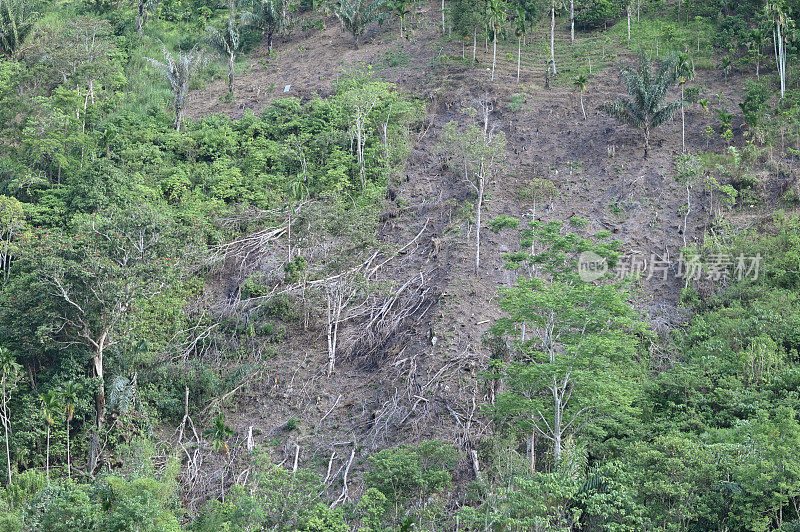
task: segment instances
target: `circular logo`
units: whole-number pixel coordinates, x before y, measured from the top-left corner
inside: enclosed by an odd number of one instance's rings
[[[585,282],[591,282],[601,278],[608,272],[608,264],[606,259],[591,251],[585,251],[580,254],[578,260],[578,273],[581,280]]]

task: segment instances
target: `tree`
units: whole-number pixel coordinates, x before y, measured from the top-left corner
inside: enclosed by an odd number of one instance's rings
[[[773,39],[775,58],[780,81],[780,99],[784,96],[786,84],[786,46],[790,37],[790,30],[794,28],[794,22],[788,15],[782,3],[774,3],[768,2],[765,6],[765,14],[772,21],[773,27]]]
[[[678,55],[675,61],[675,70],[677,79],[681,89],[681,101],[685,103],[685,96],[684,92],[685,84],[693,79],[695,74],[694,68],[688,58],[687,54],[683,53]],[[685,153],[685,105],[680,106],[681,111],[682,139],[682,153]]]
[[[143,34],[143,28],[150,13],[156,10],[161,0],[137,0],[137,14],[136,18],[137,26],[137,34],[141,37]]]
[[[442,144],[438,148],[441,153],[445,154],[447,163],[452,170],[462,172],[464,178],[474,190],[477,196],[475,206],[475,255],[474,272],[477,276],[480,265],[480,241],[481,219],[486,183],[499,173],[506,155],[505,150],[506,139],[504,132],[495,132],[489,120],[493,107],[487,94],[477,102],[482,114],[482,127],[475,122],[476,111],[471,108],[470,113],[472,120],[466,127],[460,128],[457,122],[451,121],[444,128]]]
[[[23,208],[23,204],[13,197],[8,197],[4,195],[0,195],[0,270],[2,270],[3,279],[7,280],[10,272],[10,268],[12,260],[19,252],[19,247],[17,240],[26,229],[25,214]]]
[[[64,410],[66,417],[66,456],[68,479],[71,478],[71,457],[70,434],[70,424],[73,418],[75,410],[75,406],[77,399],[77,389],[73,381],[70,381],[66,383],[63,394]]]
[[[650,137],[652,130],[668,121],[681,106],[685,105],[682,99],[664,105],[663,103],[669,89],[676,81],[674,60],[663,61],[654,73],[645,56],[641,54],[637,68],[626,67],[621,70],[620,77],[630,97],[606,102],[599,107],[604,112],[630,126],[641,130],[644,137],[644,158],[648,155]]]
[[[236,55],[240,47],[240,31],[236,15],[236,8],[234,0],[228,0],[229,15],[225,28],[221,30],[212,26],[207,27],[206,31],[208,32],[207,42],[211,48],[221,55],[227,57],[228,63],[228,84],[229,98],[233,99],[235,68],[235,61]]]
[[[569,15],[570,25],[570,35],[571,43],[574,43],[575,37],[575,19],[574,0],[570,0],[570,11]]]
[[[554,51],[555,45],[555,22],[556,0],[551,0],[550,12],[551,16],[550,35],[550,60],[549,69],[553,76],[557,74]]]
[[[88,469],[91,474],[98,464],[100,441],[106,418],[105,359],[108,349],[128,340],[126,334],[130,327],[129,318],[139,299],[154,297],[163,289],[165,278],[178,270],[168,259],[173,251],[167,240],[172,227],[164,214],[144,204],[121,209],[110,209],[90,215],[76,215],[73,220],[75,232],[71,235],[40,233],[35,235],[21,258],[20,274],[9,288],[20,304],[18,309],[6,309],[6,323],[33,319],[40,315],[44,325],[38,325],[37,342],[46,346],[52,343],[81,347],[90,353],[91,370],[95,378],[95,421],[92,430]]]
[[[521,42],[527,31],[527,12],[521,7],[517,7],[515,23],[515,34],[518,39],[518,50],[517,73],[517,82],[520,78],[521,54]]]
[[[585,121],[587,117],[585,110],[583,99],[583,95],[586,91],[589,81],[588,77],[584,74],[580,74],[574,80],[573,84],[579,92],[580,104],[582,113]]]
[[[50,481],[50,435],[52,426],[54,423],[54,412],[56,411],[58,404],[57,396],[54,390],[49,391],[40,395],[40,399],[43,419],[46,426],[46,474],[48,485]]]
[[[470,39],[472,43],[472,63],[476,62],[477,36],[478,29],[483,23],[484,14],[479,3],[468,0],[453,0],[451,5],[453,30],[465,40]]]
[[[22,376],[22,367],[14,358],[6,347],[0,347],[0,421],[3,425],[7,466],[7,485],[11,486],[12,480],[12,474],[10,452],[11,422],[11,411],[8,404],[12,393],[16,388]]]
[[[488,23],[492,31],[493,53],[491,76],[491,80],[494,81],[494,76],[496,60],[496,51],[498,34],[501,30],[506,18],[505,7],[503,0],[488,0],[488,9],[487,13],[488,19]]]
[[[551,280],[521,277],[512,288],[500,290],[500,308],[508,314],[494,325],[492,334],[511,339],[515,356],[500,372],[507,388],[499,395],[494,408],[499,418],[514,419],[522,431],[532,430],[552,443],[555,463],[560,464],[565,438],[578,434],[589,421],[603,416],[618,415],[631,410],[636,389],[636,357],[640,336],[646,332],[645,324],[627,301],[628,295],[622,286],[584,282],[578,277],[578,253],[590,253],[613,264],[618,255],[615,250],[618,244],[601,234],[598,242],[570,233],[562,234],[560,222],[532,222],[533,234],[543,247],[537,255],[518,254],[518,258],[542,265]],[[530,338],[520,339],[517,329],[527,323],[534,331]]]
[[[400,39],[404,39],[404,24],[406,16],[411,13],[415,4],[415,0],[389,0],[389,6],[392,12],[398,17],[399,25]]]
[[[24,41],[31,31],[39,15],[36,4],[31,0],[0,0],[0,53],[10,57],[15,56],[19,51]]]
[[[382,20],[385,16],[383,10],[388,0],[335,0],[331,7],[334,14],[342,24],[354,37],[354,45],[355,49],[359,48],[360,40],[369,25],[375,22]]]
[[[148,61],[162,73],[169,83],[174,95],[173,107],[175,116],[174,124],[175,130],[180,130],[187,101],[187,97],[191,78],[202,63],[202,55],[196,47],[187,52],[179,52],[176,59],[162,42],[164,62],[149,58],[144,58]]]
[[[291,18],[289,13],[291,9],[291,5],[289,0],[254,0],[249,10],[242,13],[242,20],[249,26],[261,32],[266,39],[269,53],[271,53],[273,48],[273,36],[276,34],[280,35],[288,31],[291,25]]]

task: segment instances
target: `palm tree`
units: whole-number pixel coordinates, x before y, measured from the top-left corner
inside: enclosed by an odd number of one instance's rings
[[[50,481],[49,463],[50,449],[50,435],[52,426],[54,423],[54,413],[58,406],[58,400],[55,391],[51,390],[46,393],[40,395],[40,399],[42,408],[42,413],[46,426],[46,474],[48,485]]]
[[[289,12],[291,7],[288,0],[254,0],[250,9],[242,13],[241,17],[243,22],[252,28],[259,30],[266,39],[269,53],[271,53],[273,48],[273,35],[285,33],[289,28],[291,24],[291,19]]]
[[[65,384],[63,402],[64,400],[64,410],[66,417],[66,456],[68,479],[71,478],[71,466],[70,443],[70,424],[73,418],[75,409],[75,404],[77,400],[77,390],[75,385],[71,380]]]
[[[587,117],[585,110],[583,99],[583,95],[587,88],[589,81],[588,77],[583,74],[579,74],[574,80],[573,84],[579,92],[580,104],[584,119],[585,121]]]
[[[16,54],[19,50],[23,42],[33,28],[35,22],[39,15],[35,8],[34,2],[30,0],[0,0],[0,53],[10,57]]]
[[[638,68],[625,67],[621,70],[620,77],[630,97],[606,102],[600,106],[601,110],[632,127],[642,130],[644,138],[644,158],[648,156],[650,134],[652,130],[669,120],[680,107],[684,105],[683,99],[662,105],[669,89],[676,81],[674,58],[663,62],[654,73],[646,58],[642,53]]]
[[[505,21],[506,16],[502,0],[489,0],[488,8],[489,24],[492,30],[493,42],[493,58],[491,74],[491,79],[493,82],[494,78],[496,59],[496,55],[497,37],[502,25]]]
[[[229,11],[229,15],[227,23],[224,29],[220,30],[212,26],[206,28],[208,35],[206,40],[208,45],[219,54],[227,57],[228,61],[228,84],[229,98],[233,99],[233,89],[235,73],[235,61],[236,55],[240,47],[240,33],[238,24],[236,18],[236,10],[234,0],[228,0]]]
[[[355,50],[359,48],[360,40],[369,25],[377,21],[383,20],[386,14],[383,9],[388,0],[335,0],[330,6],[331,11],[340,21],[345,29],[346,29],[354,36],[354,44]]]
[[[695,74],[694,69],[686,53],[680,53],[675,61],[675,74],[681,89],[681,101],[685,101],[684,93],[685,83],[692,80]],[[682,141],[682,153],[686,152],[685,147],[685,106],[681,105]]]
[[[185,109],[191,76],[197,71],[202,62],[202,55],[196,46],[187,52],[179,52],[175,58],[162,43],[165,60],[163,62],[150,58],[144,58],[162,73],[169,83],[173,91],[174,97],[174,102],[173,106],[175,115],[174,124],[175,130],[180,130]]]

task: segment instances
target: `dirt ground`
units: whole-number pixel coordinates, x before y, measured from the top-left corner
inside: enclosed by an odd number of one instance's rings
[[[441,39],[438,3],[425,4],[412,18],[412,39],[400,40],[395,25],[371,28],[358,51],[334,19],[326,19],[324,30],[297,31],[286,40],[276,39],[276,56],[266,61],[263,47],[251,54],[236,81],[234,103],[224,103],[225,83],[220,79],[193,93],[187,114],[193,118],[220,112],[236,118],[249,109],[258,112],[276,98],[291,96],[305,100],[330,93],[342,73],[361,64],[373,65],[376,74],[426,102],[428,127],[418,135],[405,172],[392,186],[405,206],[382,227],[380,239],[400,245],[423,233],[400,263],[387,265],[386,278],[404,280],[410,268],[430,274],[436,297],[415,322],[411,334],[375,365],[343,360],[331,379],[324,376],[325,331],[290,334],[288,348],[272,365],[271,373],[245,390],[231,407],[237,435],[242,439],[252,425],[258,428],[256,441],[280,441],[277,460],[292,460],[296,445],[301,445],[300,464],[319,468],[323,475],[331,455],[334,472],[346,465],[350,448],[358,448],[358,460],[371,449],[438,436],[468,447],[490,430],[475,405],[488,400],[488,387],[477,375],[490,354],[481,337],[501,313],[496,302],[497,288],[513,284],[513,273],[503,267],[502,253],[517,250],[519,236],[510,230],[497,234],[483,229],[481,272],[473,274],[472,226],[455,211],[469,196],[469,186],[442,166],[433,149],[442,127],[450,120],[459,120],[478,97],[488,94],[494,102],[493,122],[508,137],[509,169],[488,187],[485,221],[502,214],[524,218],[532,207],[519,199],[519,192],[532,177],[551,179],[560,193],[550,204],[537,207],[537,218],[546,221],[581,217],[589,220],[588,233],[609,229],[630,256],[648,257],[653,253],[675,259],[684,245],[702,239],[709,217],[701,191],[692,191],[693,208],[683,235],[686,190],[675,178],[675,159],[680,151],[680,117],[653,134],[650,158],[644,159],[640,134],[599,113],[596,105],[621,93],[616,65],[634,59],[623,55],[593,75],[584,99],[588,117],[584,120],[576,93],[568,82],[544,90],[544,68],[539,47],[526,47],[525,68],[516,80],[515,43],[500,45],[495,81],[490,81],[491,56],[480,42],[476,66],[461,61],[462,44]],[[671,274],[666,283],[642,280],[638,304],[653,322],[675,324],[683,314],[677,307],[682,281]],[[702,99],[724,91],[728,109],[737,111],[733,123],[738,132],[742,122],[738,107],[740,81],[733,76],[725,80],[715,71],[699,71],[695,85],[703,87]],[[715,120],[694,106],[686,112],[687,149],[707,149],[702,131]],[[300,430],[287,434],[282,428],[291,416],[300,419]],[[562,27],[557,38],[564,43],[569,35]],[[724,150],[719,139],[710,148]]]

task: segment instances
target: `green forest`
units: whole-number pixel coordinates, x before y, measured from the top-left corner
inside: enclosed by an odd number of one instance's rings
[[[792,0],[480,0],[0,0],[0,531],[737,531],[800,531],[800,36],[800,5]]]

